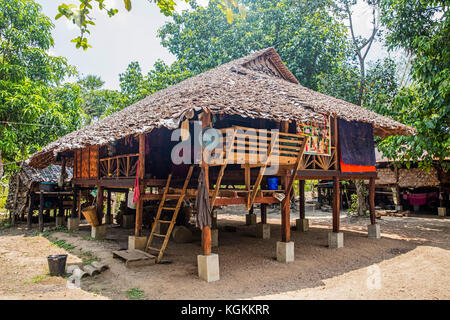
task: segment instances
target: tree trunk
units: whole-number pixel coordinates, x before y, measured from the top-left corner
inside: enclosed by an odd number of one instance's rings
[[[355,185],[358,198],[358,215],[360,215],[360,216],[364,215],[366,208],[366,192],[364,184],[364,180],[355,180]]]

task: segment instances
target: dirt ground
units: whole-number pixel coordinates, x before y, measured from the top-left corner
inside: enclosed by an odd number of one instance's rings
[[[292,229],[292,239],[295,243],[295,261],[286,265],[275,261],[276,242],[280,239],[280,218],[279,209],[269,209],[268,221],[271,225],[272,238],[267,241],[255,238],[255,226],[245,226],[244,207],[236,206],[219,210],[219,247],[212,250],[219,254],[221,280],[208,284],[197,277],[196,256],[201,253],[200,232],[194,233],[194,242],[186,244],[169,243],[165,258],[171,263],[128,269],[121,262],[112,258],[111,250],[126,249],[128,236],[132,231],[110,226],[107,241],[94,241],[89,237],[90,229],[86,224],[78,233],[53,232],[48,239],[33,232],[25,231],[23,226],[0,230],[0,299],[126,299],[128,290],[138,287],[143,294],[140,298],[155,300],[162,299],[450,299],[450,219],[433,216],[385,217],[378,221],[382,231],[382,240],[368,239],[366,228],[369,222],[368,218],[351,218],[342,213],[341,226],[344,233],[344,249],[329,249],[327,245],[327,234],[330,230],[331,214],[308,209],[307,216],[310,220],[310,232],[300,233]],[[65,244],[70,244],[68,264],[82,264],[86,252],[109,265],[110,269],[96,277],[83,280],[80,289],[68,289],[64,277],[48,277],[47,255],[61,253],[66,251],[54,245],[49,239],[65,240]],[[298,213],[294,208],[291,216],[293,226]],[[236,232],[231,231],[224,226],[236,226]]]

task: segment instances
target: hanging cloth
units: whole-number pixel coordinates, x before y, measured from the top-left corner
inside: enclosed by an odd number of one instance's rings
[[[211,227],[212,223],[211,211],[209,195],[208,188],[206,187],[205,170],[203,167],[201,170],[198,181],[198,185],[196,201],[195,206],[197,210],[196,222],[196,226],[202,230],[205,226]]]
[[[138,202],[140,197],[139,182],[139,160],[137,160],[137,169],[135,182],[134,186],[133,203],[137,203]]]

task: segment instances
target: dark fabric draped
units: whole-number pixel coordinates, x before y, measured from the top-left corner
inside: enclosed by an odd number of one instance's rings
[[[201,167],[201,171],[198,180],[198,187],[196,201],[195,206],[197,211],[196,224],[198,228],[202,229],[206,226],[211,227],[212,221],[210,203],[208,188],[206,186],[205,173],[205,169]]]
[[[339,136],[341,159],[343,163],[348,165],[369,166],[375,166],[376,162],[374,145],[373,128],[371,124],[362,122],[349,122],[339,118]]]

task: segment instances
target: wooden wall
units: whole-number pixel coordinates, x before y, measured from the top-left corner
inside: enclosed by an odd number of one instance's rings
[[[99,150],[98,146],[92,146],[83,149],[79,149],[75,151],[74,167],[74,179],[99,179]]]

